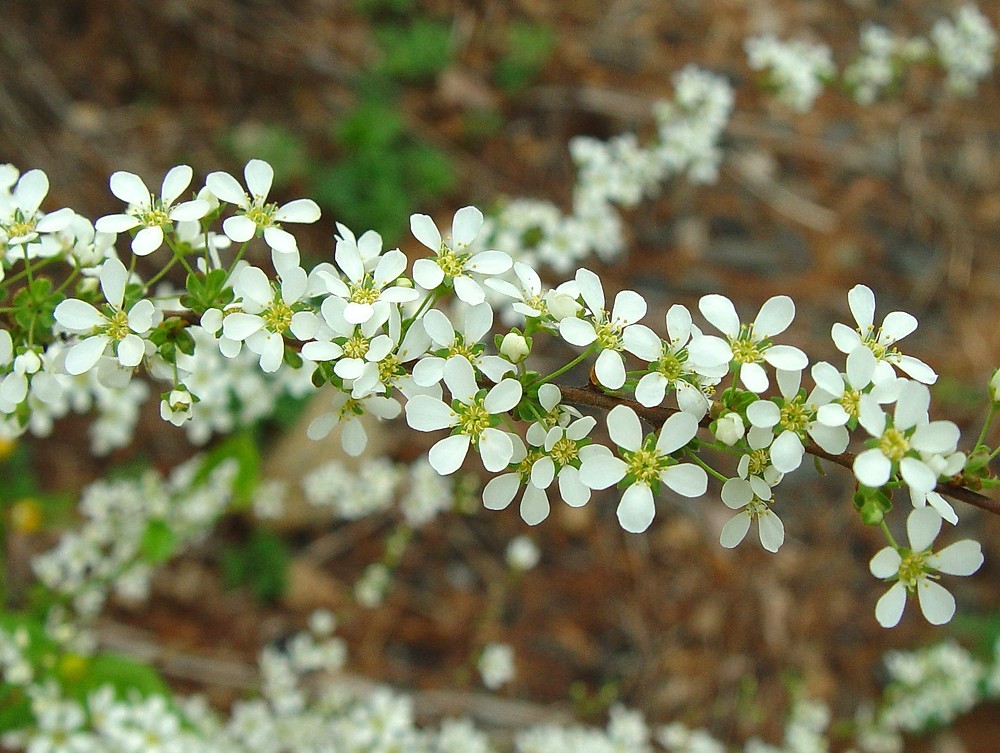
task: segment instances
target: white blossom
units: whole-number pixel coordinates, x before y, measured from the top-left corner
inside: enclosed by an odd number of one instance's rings
[[[912,510],[907,519],[908,548],[885,547],[870,560],[870,571],[877,578],[896,581],[879,600],[875,609],[876,618],[883,627],[890,628],[898,624],[903,612],[908,594],[916,594],[923,614],[930,624],[938,625],[950,622],[955,610],[955,600],[947,590],[937,583],[940,574],[966,576],[975,573],[984,562],[980,544],[969,539],[957,542],[936,553],[932,552],[931,547],[943,524],[940,514],[930,506]]]

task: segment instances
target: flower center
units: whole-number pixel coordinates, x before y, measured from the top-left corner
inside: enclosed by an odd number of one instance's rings
[[[344,355],[350,358],[364,358],[368,352],[368,348],[371,344],[365,338],[360,335],[356,335],[344,343]]]
[[[458,424],[462,433],[471,436],[473,441],[477,441],[484,430],[491,426],[491,416],[484,407],[481,399],[477,398],[471,404],[460,406],[458,413]]]
[[[10,239],[24,238],[33,234],[37,223],[37,219],[31,218],[17,219],[12,223],[6,227],[7,234]],[[16,215],[20,215],[19,210]]]
[[[761,350],[758,343],[750,339],[750,332],[744,334],[742,332],[739,338],[730,340],[731,349],[733,354],[733,360],[741,364],[757,363],[762,360]]]
[[[654,366],[655,370],[665,378],[671,384],[677,380],[683,373],[683,364],[686,359],[686,352],[682,351],[679,353],[665,353],[661,358]]]
[[[869,348],[878,360],[884,360],[891,361],[901,356],[900,352],[889,344],[885,344],[881,343],[882,335],[881,327],[877,329],[873,327],[866,333],[857,330],[861,336],[863,344]]]
[[[911,552],[902,557],[898,572],[899,581],[911,592],[915,589],[918,581],[921,577],[925,576],[926,570],[925,562],[928,552]]]
[[[663,457],[653,451],[643,448],[626,456],[629,474],[635,478],[637,483],[641,483],[647,486],[651,486],[660,479],[660,473],[665,464]]]
[[[779,425],[784,429],[793,431],[802,436],[805,432],[811,417],[811,411],[797,399],[785,404],[780,411]]]
[[[114,342],[119,342],[125,339],[131,332],[126,311],[118,310],[108,319],[108,323],[105,327],[105,334]]]
[[[553,460],[562,466],[568,465],[577,459],[579,454],[579,445],[574,441],[564,436],[555,442],[549,454]]]
[[[748,473],[751,475],[762,476],[770,463],[769,451],[763,448],[750,451],[749,456]]]
[[[390,385],[394,382],[397,377],[405,373],[398,358],[395,354],[388,354],[385,358],[378,362],[379,379],[383,384]]]
[[[890,428],[885,430],[878,442],[878,448],[889,459],[897,462],[903,459],[910,448],[910,445],[905,435],[899,430],[894,428]]]
[[[479,353],[482,349],[478,343],[468,344],[458,338],[455,343],[449,348],[447,356],[462,356],[472,364],[476,364],[479,359]]]
[[[517,465],[516,472],[520,477],[523,482],[527,482],[530,477],[534,463],[543,457],[543,453],[539,450],[533,448],[522,461]]]
[[[602,311],[600,315],[602,320],[595,325],[596,340],[602,349],[607,350],[622,351],[621,326],[604,320],[604,314]]]
[[[283,334],[291,326],[293,314],[294,313],[291,307],[278,297],[260,314],[267,328],[273,332]]]
[[[469,254],[457,254],[443,244],[436,261],[437,265],[440,267],[447,279],[452,279],[463,274],[466,261],[468,260]]]
[[[269,204],[265,203],[265,197],[254,197],[253,204],[245,211],[245,216],[260,228],[271,227],[274,223],[274,217],[278,208],[276,204]]]
[[[152,206],[138,208],[130,213],[139,221],[143,227],[165,226],[169,224],[170,220],[167,212],[158,203]]]
[[[848,415],[855,418],[859,416],[859,409],[861,393],[857,390],[846,390],[839,402]]]
[[[373,305],[379,298],[380,294],[379,290],[361,285],[351,287],[350,302]]]

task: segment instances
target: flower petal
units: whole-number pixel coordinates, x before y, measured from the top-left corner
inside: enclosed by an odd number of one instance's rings
[[[606,419],[611,439],[618,446],[630,452],[634,452],[640,449],[643,441],[643,434],[640,420],[632,408],[624,405],[618,405],[610,411]]]
[[[467,434],[455,434],[438,441],[430,450],[428,456],[431,466],[441,475],[449,475],[457,471],[465,460],[471,440]]]
[[[906,592],[904,587],[901,583],[897,582],[879,599],[876,605],[875,614],[877,620],[882,627],[887,628],[895,627],[900,621],[906,602]]]
[[[941,625],[949,622],[955,613],[956,603],[954,598],[949,591],[939,584],[926,578],[921,578],[917,585],[917,595],[921,610],[928,622],[934,625]]]
[[[649,527],[655,515],[655,506],[652,493],[649,487],[644,484],[635,483],[629,486],[623,494],[617,509],[617,517],[623,529],[632,533],[641,533]]]

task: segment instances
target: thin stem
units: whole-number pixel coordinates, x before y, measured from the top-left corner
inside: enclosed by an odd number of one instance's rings
[[[594,352],[594,347],[590,346],[576,358],[560,368],[545,377],[541,377],[527,386],[529,387],[547,382],[562,375],[582,362]]]
[[[688,448],[685,453],[687,457],[688,457],[707,472],[718,480],[724,483],[730,479],[713,468],[700,458],[698,454]]]
[[[894,539],[888,525],[887,526],[884,517],[879,525],[882,529],[882,533],[884,533],[885,537],[889,544],[893,549],[900,549],[899,544],[896,543],[896,539]]]

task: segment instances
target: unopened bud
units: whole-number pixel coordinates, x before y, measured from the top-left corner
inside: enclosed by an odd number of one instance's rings
[[[716,438],[728,446],[732,446],[744,436],[745,432],[745,425],[740,415],[734,412],[729,412],[720,417],[716,422],[715,431]]]
[[[1000,369],[997,369],[994,373],[989,383],[988,389],[990,398],[994,404],[1000,407]]]
[[[504,336],[499,349],[501,355],[513,363],[519,363],[527,358],[530,352],[530,345],[524,336],[516,332],[510,332]]]
[[[575,298],[565,292],[550,291],[546,295],[544,300],[548,311],[555,321],[559,322],[566,318],[576,316],[580,309],[580,307]]]

